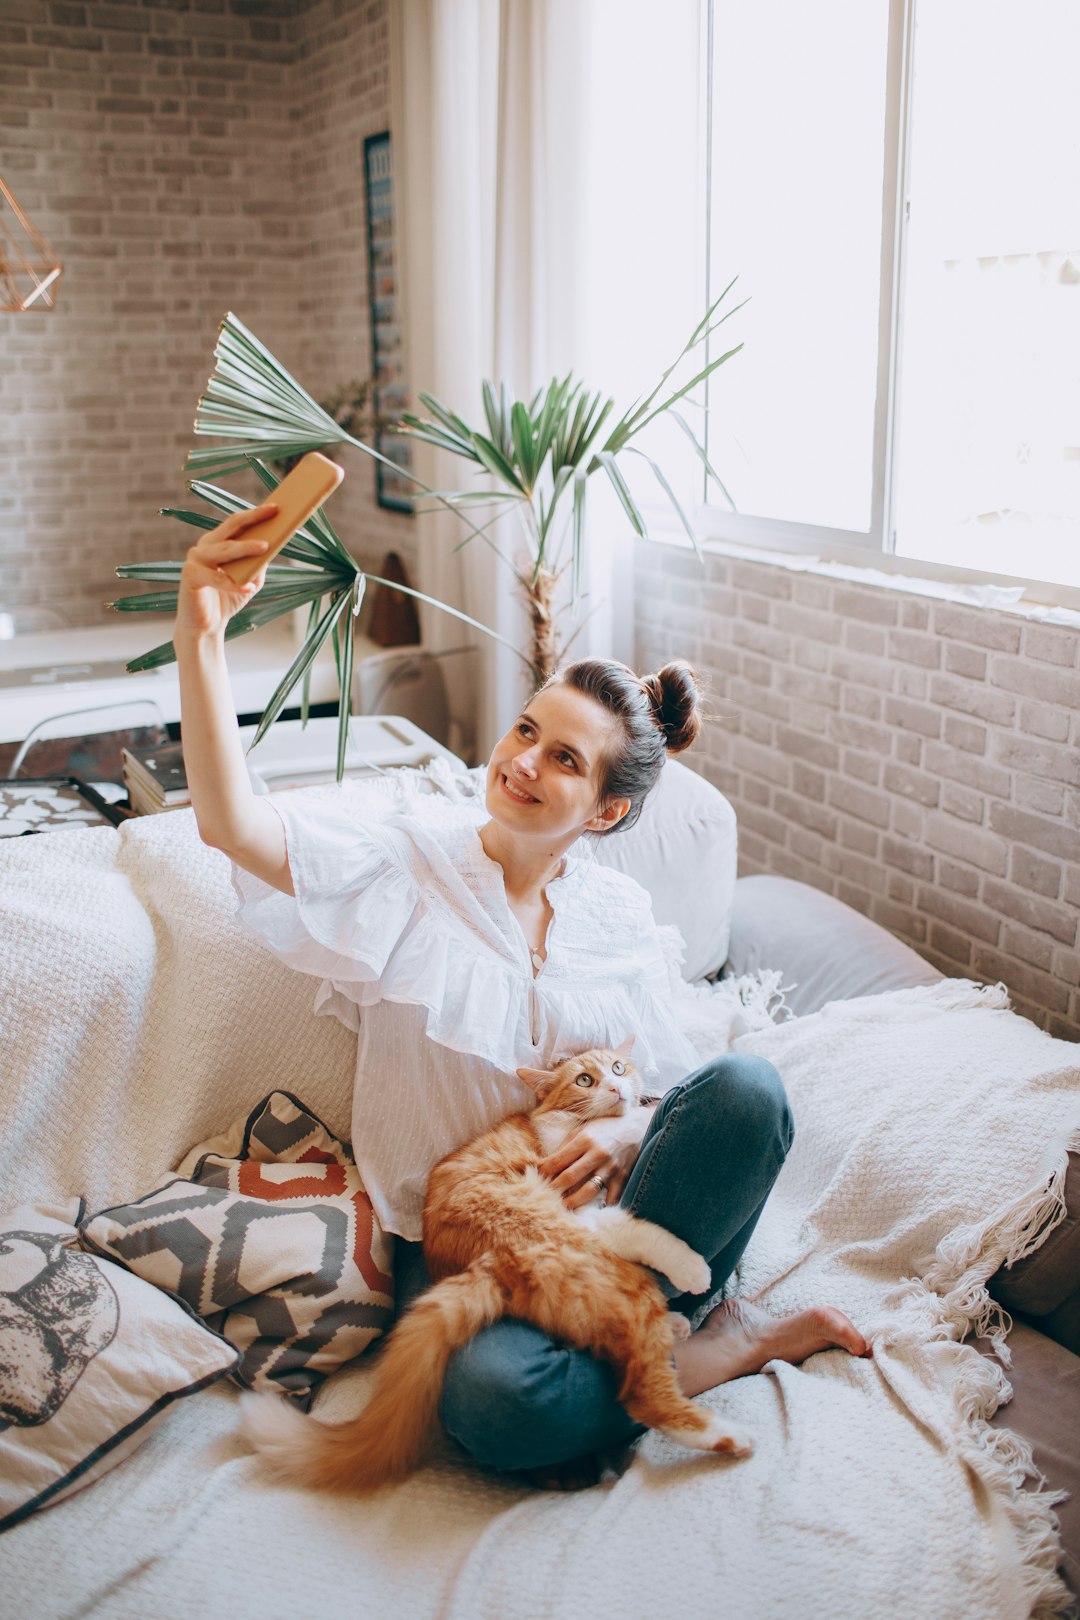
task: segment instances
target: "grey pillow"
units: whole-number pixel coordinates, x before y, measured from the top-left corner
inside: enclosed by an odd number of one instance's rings
[[[730,940],[725,976],[736,976],[765,967],[782,971],[788,1006],[796,1016],[814,1012],[831,1000],[846,999],[940,981],[942,975],[908,946],[842,902],[797,880],[771,875],[741,877],[735,885]]]
[[[1045,1332],[1080,1353],[1080,1155],[1070,1152],[1065,1184],[1066,1217],[1034,1253],[1011,1267],[999,1270],[988,1284],[991,1293],[1006,1308],[1040,1320],[1036,1324]],[[1071,1333],[1071,1339],[1061,1335]]]

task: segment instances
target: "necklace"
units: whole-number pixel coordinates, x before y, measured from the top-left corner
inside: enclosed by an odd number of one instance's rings
[[[539,972],[544,965],[544,959],[539,949],[535,948],[530,950],[530,957],[531,963],[535,971]]]

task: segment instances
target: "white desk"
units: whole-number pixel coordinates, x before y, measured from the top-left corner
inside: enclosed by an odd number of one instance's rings
[[[148,698],[158,703],[167,724],[180,719],[179,683],[175,663],[141,674],[126,673],[125,663],[172,638],[172,619],[119,613],[113,623],[20,635],[0,643],[0,743],[20,742],[38,722],[58,713]],[[299,649],[290,622],[278,621],[227,643],[227,656],[237,714],[260,714]],[[310,696],[312,704],[337,702],[338,685],[332,650],[328,642],[313,665]],[[356,645],[356,659],[383,651],[359,636]],[[288,701],[289,707],[299,706],[299,688]]]

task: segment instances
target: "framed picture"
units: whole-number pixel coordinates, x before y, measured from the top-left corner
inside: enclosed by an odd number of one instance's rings
[[[396,250],[391,138],[388,131],[365,139],[364,156],[369,282],[372,340],[372,374],[375,380],[374,410],[378,422],[398,418],[407,406],[402,326]],[[400,511],[412,511],[412,482],[381,462],[376,462],[376,493],[379,506]],[[380,426],[375,433],[375,448],[407,472],[411,464],[410,442]]]

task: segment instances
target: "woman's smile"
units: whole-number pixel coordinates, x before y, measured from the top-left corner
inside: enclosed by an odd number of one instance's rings
[[[502,773],[501,780],[503,788],[507,795],[517,803],[526,804],[534,804],[539,802],[536,798],[514,784],[506,774]]]

